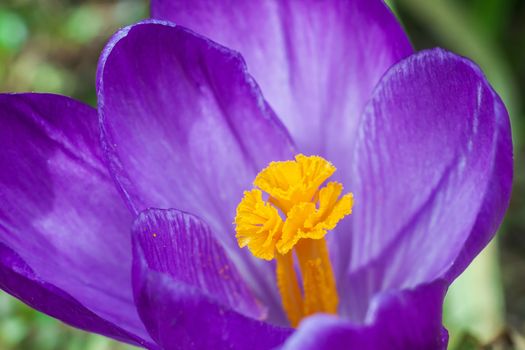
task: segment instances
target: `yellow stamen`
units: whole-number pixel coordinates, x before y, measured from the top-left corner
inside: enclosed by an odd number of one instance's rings
[[[276,269],[277,286],[281,295],[283,306],[292,327],[296,327],[301,319],[303,318],[303,305],[301,291],[299,287],[292,254],[291,252],[285,255],[276,254],[276,258],[277,262]]]
[[[322,239],[317,240],[309,239],[304,239],[297,243],[296,251],[302,273],[304,291],[303,310],[303,318],[319,311],[334,314],[337,312],[338,300],[338,296],[333,272],[329,258],[326,240]]]
[[[270,201],[275,204],[286,214],[293,204],[311,201],[319,186],[335,172],[335,167],[320,156],[312,156],[308,157],[300,154],[295,157],[295,161],[272,162],[269,166],[261,171],[257,176],[254,182],[255,186],[268,193],[271,197]]]
[[[335,167],[323,158],[316,156],[306,156],[299,154],[293,161],[273,162],[257,175],[253,185],[259,188],[246,192],[238,207],[235,220],[238,243],[240,247],[246,246],[257,257],[268,260],[277,259],[276,278],[284,309],[292,326],[297,326],[301,319],[311,314],[319,312],[336,314],[338,301],[336,285],[325,239],[327,231],[334,229],[340,220],[351,213],[354,198],[351,193],[341,196],[344,187],[339,182],[329,182],[325,187],[319,188],[335,171]],[[294,260],[296,254],[302,279],[302,290],[299,284]],[[263,200],[261,189],[269,195],[268,201]],[[285,219],[284,223],[279,213],[278,208]]]
[[[235,220],[237,234],[236,235],[240,248],[248,246],[253,255],[261,259],[270,260],[274,259],[275,246],[283,224],[282,220],[278,213],[277,209],[262,200],[262,194],[260,190],[255,189],[244,192],[244,196],[237,208],[237,214]]]

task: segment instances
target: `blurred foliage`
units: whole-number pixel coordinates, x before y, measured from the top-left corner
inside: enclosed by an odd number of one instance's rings
[[[67,326],[52,318],[31,309],[24,304],[0,291],[0,349],[5,350],[123,350],[131,350],[136,348],[134,347],[113,341],[107,338],[80,331]]]
[[[525,350],[525,342],[520,334],[525,333],[525,183],[524,135],[525,67],[525,0],[388,0],[389,4],[399,17],[417,49],[439,46],[469,57],[479,64],[505,102],[511,115],[514,136],[516,168],[514,190],[511,206],[499,240],[483,253],[451,289],[445,311],[445,319],[451,335],[451,348],[459,350],[476,349],[508,349]],[[95,105],[95,73],[99,54],[108,39],[118,28],[148,16],[148,2],[144,0],[0,0],[0,90],[5,91],[33,91],[61,93]],[[0,291],[0,349],[98,349],[128,349],[132,348],[104,338],[75,330],[32,310]]]
[[[72,96],[95,105],[95,80],[96,66],[100,52],[108,39],[118,28],[148,17],[148,2],[139,0],[99,1],[50,0],[1,0],[0,5],[0,81],[2,91],[35,91],[59,93]]]

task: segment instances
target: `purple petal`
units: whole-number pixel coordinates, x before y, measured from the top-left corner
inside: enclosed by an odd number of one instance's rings
[[[140,315],[151,335],[163,349],[269,349],[282,343],[292,330],[272,326],[250,317],[260,315],[260,309],[239,276],[236,269],[213,238],[208,228],[199,219],[175,210],[151,210],[141,214],[135,223],[133,232],[134,242],[134,258],[133,281],[135,295]]]
[[[273,160],[290,159],[294,151],[289,137],[265,102],[253,79],[247,74],[245,64],[239,55],[183,28],[168,24],[150,21],[137,24],[122,30],[111,39],[102,56],[98,74],[99,113],[103,131],[102,136],[111,170],[133,210],[138,211],[151,207],[175,208],[198,215],[209,224],[217,238],[226,248],[231,256],[242,265],[244,278],[248,279],[265,303],[277,305],[274,277],[269,264],[253,258],[249,252],[238,248],[232,223],[235,215],[235,210],[244,190],[249,189],[257,172]],[[266,274],[256,273],[265,270]]]
[[[94,109],[62,96],[33,94],[10,95],[2,94],[0,98],[0,116],[2,127],[0,131],[0,169],[0,244],[5,246],[2,250],[2,277],[0,282],[7,291],[38,309],[73,325],[120,339],[138,343],[149,338],[139,318],[133,301],[131,285],[131,246],[129,234],[131,218],[120,198],[104,166],[98,143],[97,115]]]
[[[22,300],[30,306],[38,310],[80,329],[106,335],[124,342],[130,342],[138,345],[146,343],[143,340],[95,314],[80,303],[69,294],[53,285],[44,281],[38,276],[34,272],[16,253],[0,242],[0,284],[2,289],[8,293]]]
[[[413,52],[406,36],[387,6],[381,0],[285,1],[280,0],[262,1],[152,0],[151,7],[152,17],[171,21],[189,28],[241,53],[246,60],[250,71],[261,87],[266,98],[289,130],[302,153],[321,155],[334,162],[343,178],[349,179],[350,169],[350,154],[358,121],[365,104],[382,75],[390,66]]]
[[[477,67],[472,62],[442,50],[437,49],[419,53],[393,67],[383,79],[368,106],[361,126],[356,150],[353,188],[355,197],[349,274],[345,282],[350,291],[344,313],[364,314],[369,297],[382,290],[407,288],[445,276],[449,282],[463,270],[492,237],[501,221],[509,201],[512,178],[512,150],[508,116],[504,106]]]
[[[262,318],[264,311],[253,296],[239,274],[235,266],[231,263],[221,246],[215,241],[208,226],[199,219],[190,215],[174,210],[155,210],[151,209],[140,214],[133,225],[133,235],[134,241],[149,269],[169,275],[178,283],[193,287],[214,298],[228,307],[253,318]]]
[[[448,337],[441,324],[442,304],[446,289],[446,281],[438,281],[428,285],[419,286],[417,289],[383,294],[373,301],[372,308],[364,325],[357,325],[340,318],[324,315],[310,317],[301,323],[296,333],[288,339],[282,349],[287,350],[329,350],[348,349],[371,350],[385,349],[394,350],[437,350],[446,349]]]

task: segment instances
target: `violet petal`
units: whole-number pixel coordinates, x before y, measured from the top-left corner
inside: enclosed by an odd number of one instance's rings
[[[393,67],[384,77],[366,110],[360,130],[356,149],[353,187],[355,196],[350,261],[348,274],[341,287],[347,295],[343,313],[359,318],[366,312],[366,305],[372,296],[382,290],[409,288],[445,276],[449,283],[471,261],[494,234],[502,219],[509,202],[512,177],[512,150],[508,116],[504,106],[479,69],[470,61],[440,49],[420,52]]]
[[[136,335],[128,332],[111,322],[95,314],[66,292],[42,280],[17,254],[4,244],[0,242],[0,285],[3,290],[21,300],[31,307],[75,327],[87,331],[105,335],[120,341],[137,345],[148,346],[152,349],[156,349],[156,345],[150,344]]]
[[[6,246],[2,250],[2,287],[36,308],[73,325],[120,339],[129,334],[129,342],[150,341],[139,318],[133,301],[131,283],[131,245],[129,231],[132,219],[121,199],[104,165],[99,147],[99,136],[96,111],[90,107],[63,96],[40,94],[1,94],[0,99],[0,119],[3,126],[0,130],[0,146],[3,150],[0,154],[0,243]]]
[[[238,54],[195,34],[184,28],[156,21],[146,21],[120,30],[110,41],[103,54],[99,65],[98,80],[99,111],[104,147],[113,173],[131,208],[136,212],[150,207],[179,209],[197,215],[206,222],[233,259],[237,262],[243,276],[271,309],[280,312],[271,264],[255,259],[247,249],[239,249],[235,237],[233,223],[236,206],[242,197],[243,191],[249,189],[256,174],[272,160],[289,159],[295,153],[287,133],[266,103],[253,79],[248,75],[244,62]],[[283,319],[282,312],[277,318]]]
[[[442,304],[446,289],[446,281],[440,280],[428,285],[423,285],[413,290],[409,290],[385,293],[375,299],[365,324],[360,325],[354,324],[344,319],[326,315],[317,315],[306,319],[300,324],[298,329],[286,342],[282,350],[335,350],[344,349],[377,350],[381,349],[396,350],[445,350],[447,345],[448,335],[441,323],[442,313]]]
[[[199,219],[175,210],[151,210],[141,214],[135,223],[133,232],[134,242],[133,284],[137,305],[142,319],[151,335],[163,349],[269,349],[282,343],[292,330],[273,326],[250,317],[246,314],[257,315],[259,310],[233,266],[213,239],[207,227]]]
[[[255,318],[262,318],[265,311],[261,304],[257,302],[240,276],[235,266],[226,255],[223,249],[215,240],[208,226],[199,219],[191,215],[174,210],[150,209],[140,214],[133,225],[133,240],[135,249],[139,249],[149,269],[169,275],[178,283],[182,283],[195,288],[233,309],[248,316]]]
[[[288,129],[301,152],[321,155],[333,162],[339,169],[338,174],[349,179],[350,158],[356,127],[363,108],[380,78],[390,66],[413,52],[406,35],[387,6],[380,0],[287,1],[277,0],[264,1],[204,0],[151,0],[151,12],[153,18],[168,20],[191,29],[241,53],[246,60],[250,72],[258,82],[267,100]]]

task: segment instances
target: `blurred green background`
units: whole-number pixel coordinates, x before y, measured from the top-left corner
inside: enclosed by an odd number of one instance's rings
[[[512,118],[515,153],[515,181],[511,206],[498,238],[475,262],[450,290],[445,309],[445,320],[451,336],[450,349],[525,349],[525,342],[522,337],[525,332],[525,203],[524,135],[525,67],[525,0],[391,0],[387,1],[403,24],[417,49],[439,46],[469,57],[479,64],[507,105]],[[98,56],[109,36],[119,28],[148,16],[148,0],[87,0],[0,0],[0,91],[35,91],[65,94],[95,105],[95,73]],[[88,349],[132,349],[107,339],[75,330],[32,310],[0,291],[0,349]]]

